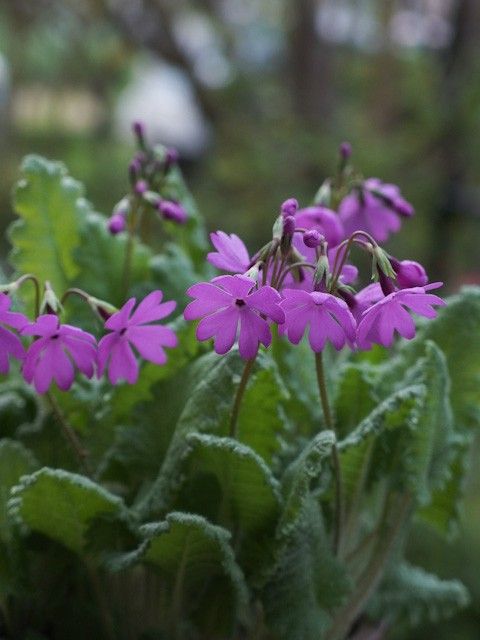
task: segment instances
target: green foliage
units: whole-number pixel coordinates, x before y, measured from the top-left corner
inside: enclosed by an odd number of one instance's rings
[[[418,567],[414,567],[407,563],[401,563],[393,568],[387,575],[377,594],[370,605],[370,611],[373,616],[378,618],[388,612],[392,625],[396,627],[406,628],[417,626],[426,620],[434,622],[450,617],[469,604],[470,598],[467,590],[462,583],[456,580],[442,580]]]
[[[18,485],[14,488],[9,505],[10,514],[19,524],[24,525],[29,529],[43,534],[59,542],[76,553],[81,553],[84,547],[86,530],[95,518],[107,514],[120,515],[123,509],[122,502],[119,498],[111,494],[99,485],[84,477],[61,470],[43,468],[31,475],[23,477]]]
[[[83,217],[89,209],[84,199],[82,186],[69,176],[66,169],[61,163],[48,161],[38,156],[27,156],[22,165],[22,178],[18,183],[14,193],[14,206],[19,218],[11,227],[9,236],[13,246],[10,261],[19,274],[33,273],[42,281],[48,280],[56,291],[63,291],[79,271],[73,256],[74,250],[81,244],[80,229]]]
[[[235,560],[234,553],[230,545],[230,534],[223,528],[213,525],[201,516],[178,512],[171,512],[163,522],[144,525],[140,530],[144,540],[136,550],[117,561],[117,568],[125,569],[140,562],[152,567],[168,580],[170,585],[172,613],[178,616],[182,611],[194,609],[201,621],[202,626],[209,624],[209,615],[215,615],[209,637],[216,638],[225,637],[231,630],[236,619],[244,619],[248,598],[248,590],[242,573]]]

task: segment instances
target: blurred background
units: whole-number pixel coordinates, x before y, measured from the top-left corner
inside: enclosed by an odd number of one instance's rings
[[[416,216],[389,245],[392,254],[425,262],[432,280],[443,279],[451,292],[464,283],[480,283],[480,152],[480,0],[35,0],[0,0],[0,255],[5,256],[9,245],[2,234],[12,217],[10,194],[22,155],[33,151],[65,162],[72,174],[86,184],[87,196],[101,212],[108,213],[127,189],[127,166],[134,148],[129,126],[133,120],[145,121],[150,138],[177,147],[191,188],[211,230],[219,228],[242,235],[252,250],[268,234],[280,202],[293,195],[306,206],[322,180],[335,170],[338,145],[344,139],[353,143],[355,164],[366,177],[376,176],[399,184],[416,209]],[[412,559],[445,577],[461,577],[473,593],[472,607],[449,623],[413,631],[410,638],[477,639],[480,635],[480,479],[474,473],[468,488],[460,540],[449,545],[427,530],[419,530],[410,552]]]

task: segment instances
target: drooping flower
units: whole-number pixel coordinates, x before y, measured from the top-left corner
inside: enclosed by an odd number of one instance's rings
[[[421,286],[425,286],[428,282],[428,277],[424,268],[420,263],[414,261],[406,260],[400,261],[394,258],[390,257],[389,260],[396,274],[396,281],[399,287],[403,289]]]
[[[360,349],[369,350],[374,342],[387,347],[392,346],[395,330],[405,339],[412,339],[415,335],[416,330],[414,321],[407,308],[421,316],[431,319],[436,317],[437,313],[433,305],[442,306],[446,304],[441,298],[427,292],[439,287],[442,283],[434,283],[421,287],[413,287],[392,292],[368,308],[363,314],[357,328],[357,342]]]
[[[25,356],[25,351],[19,337],[5,327],[9,327],[20,330],[28,324],[28,320],[23,314],[10,311],[11,303],[10,297],[4,293],[0,293],[0,373],[5,374],[9,373],[10,358],[13,357],[22,360]]]
[[[271,341],[271,332],[266,318],[282,324],[286,316],[279,305],[281,298],[278,292],[269,286],[264,286],[254,290],[255,282],[248,278],[240,275],[215,277],[211,282],[204,282],[193,285],[187,292],[194,300],[185,308],[184,317],[188,320],[201,319],[196,331],[197,339],[203,341],[214,337],[214,349],[219,354],[224,354],[231,349],[238,337],[240,355],[245,359],[252,359],[257,353],[260,343],[268,347]]]
[[[354,231],[361,230],[368,232],[379,242],[385,242],[391,233],[399,231],[401,224],[401,217],[411,217],[414,212],[413,208],[400,194],[399,188],[392,184],[384,184],[378,179],[372,178],[365,181],[362,189],[346,196],[339,205],[339,215],[347,235],[351,235]]]
[[[132,384],[138,380],[139,367],[132,345],[142,358],[159,365],[164,365],[167,359],[164,347],[176,347],[177,339],[173,330],[167,327],[150,323],[167,317],[175,308],[177,304],[173,301],[161,303],[163,294],[159,289],[146,296],[139,304],[135,312],[131,313],[136,303],[136,298],[129,299],[118,312],[112,315],[105,323],[105,328],[112,332],[100,339],[98,347],[98,375],[101,376],[107,369],[110,382],[114,384],[121,378]]]
[[[243,242],[237,235],[233,234],[229,235],[222,231],[218,231],[210,234],[210,238],[213,245],[217,251],[208,253],[207,259],[212,265],[221,270],[236,274],[243,273],[249,268],[250,263],[250,259],[247,248]]]
[[[330,341],[337,350],[348,344],[352,347],[355,339],[356,323],[346,303],[341,299],[330,294],[316,291],[311,292],[287,289],[284,293],[284,299],[280,305],[285,312],[285,322],[281,329],[281,333],[286,333],[289,340],[294,344],[298,344],[302,338],[308,326],[310,327],[308,339],[311,347],[316,353],[323,350],[327,341]]]
[[[21,335],[38,336],[28,349],[23,366],[22,372],[26,381],[33,384],[38,393],[45,393],[54,380],[62,391],[68,390],[73,383],[76,367],[89,378],[93,377],[96,354],[96,341],[93,335],[71,325],[61,324],[56,314],[45,314],[38,317],[36,321],[24,327],[21,331]]]

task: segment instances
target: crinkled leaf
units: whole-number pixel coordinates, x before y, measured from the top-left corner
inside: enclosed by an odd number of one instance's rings
[[[393,567],[387,575],[378,591],[372,600],[369,609],[372,616],[376,618],[387,616],[396,627],[414,627],[425,621],[438,622],[443,619],[450,617],[469,604],[470,598],[467,590],[463,584],[456,580],[444,580],[419,568],[406,563],[402,563]]]
[[[10,524],[8,516],[7,505],[11,488],[16,485],[22,476],[32,472],[38,465],[32,453],[19,442],[5,438],[0,441],[0,539],[4,540],[8,540],[10,536]]]
[[[345,437],[349,433],[375,408],[377,401],[373,376],[369,367],[364,364],[354,364],[350,363],[343,367],[341,372],[334,404],[336,431],[339,438]]]
[[[108,492],[101,486],[82,476],[60,470],[44,468],[30,475],[23,477],[19,484],[12,490],[12,497],[9,503],[10,515],[20,523],[31,529],[57,541],[76,553],[81,553],[84,547],[86,530],[95,518],[108,514],[120,516],[124,508],[121,499]]]
[[[171,512],[163,522],[144,525],[140,531],[145,539],[138,549],[119,558],[116,564],[117,568],[124,569],[141,562],[154,568],[173,585],[169,592],[174,599],[173,606],[178,607],[180,617],[182,610],[185,617],[190,614],[196,619],[199,625],[209,630],[211,638],[229,637],[235,620],[244,618],[248,599],[248,590],[241,570],[236,562],[230,543],[230,535],[228,531],[209,522],[201,516],[178,512]],[[208,629],[209,619],[213,615],[214,624],[212,628]]]
[[[90,208],[83,198],[83,187],[69,176],[63,164],[49,161],[38,156],[32,155],[25,158],[21,166],[22,177],[14,190],[14,207],[19,219],[11,225],[9,235],[13,248],[10,257],[10,262],[20,274],[33,273],[42,281],[48,280],[60,295],[80,270],[73,257],[73,252],[81,243],[80,230],[82,219]]]

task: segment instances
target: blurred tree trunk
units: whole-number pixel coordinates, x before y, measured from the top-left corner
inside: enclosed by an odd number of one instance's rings
[[[450,46],[441,54],[442,76],[440,88],[440,101],[442,113],[442,125],[436,145],[438,164],[442,186],[431,229],[431,251],[428,262],[429,271],[434,279],[448,280],[451,273],[452,246],[455,236],[455,229],[464,201],[461,186],[465,182],[467,171],[467,163],[464,151],[465,142],[469,133],[465,124],[464,109],[465,89],[472,80],[472,67],[476,64],[480,48],[480,2],[476,0],[457,0],[454,6],[452,18],[453,37]]]
[[[332,108],[332,58],[331,47],[319,37],[316,28],[317,13],[321,4],[321,0],[297,0],[288,5],[288,27],[289,35],[287,61],[292,91],[292,103],[296,113],[308,125],[318,126],[330,116]]]

